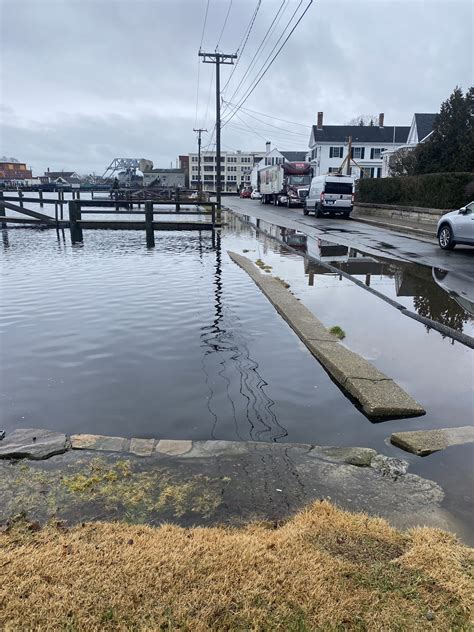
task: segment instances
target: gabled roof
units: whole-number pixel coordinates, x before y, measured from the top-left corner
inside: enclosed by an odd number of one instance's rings
[[[281,151],[280,153],[284,156],[287,161],[292,162],[304,162],[306,158],[307,152],[305,151]]]
[[[436,113],[416,113],[414,114],[418,138],[418,142],[420,142],[424,139],[431,133],[433,129],[433,125],[436,117]]]
[[[407,140],[410,126],[395,126],[395,139],[394,136],[394,127],[390,126],[378,127],[380,126],[338,125],[324,125],[322,129],[318,129],[316,125],[312,126],[312,137],[317,145],[320,142],[329,142],[346,143],[350,135],[353,143],[381,143],[388,144],[393,142],[398,143],[405,143]]]
[[[74,177],[76,178],[78,177],[76,173],[74,172],[69,172],[61,171],[57,172],[50,171],[46,172],[45,172],[44,176],[53,179],[60,178],[70,178]]]

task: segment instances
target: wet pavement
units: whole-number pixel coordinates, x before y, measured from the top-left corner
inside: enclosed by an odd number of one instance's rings
[[[344,220],[336,218],[317,218],[311,215],[305,217],[301,208],[288,209],[269,205],[262,205],[259,200],[242,199],[235,197],[223,197],[223,204],[235,211],[275,224],[303,232],[309,236],[316,237],[324,236],[327,240],[358,249],[370,254],[441,269],[451,273],[467,282],[474,283],[474,248],[466,246],[457,246],[453,252],[442,251],[434,240],[423,239],[418,236],[409,236],[389,230],[360,223],[353,220]]]

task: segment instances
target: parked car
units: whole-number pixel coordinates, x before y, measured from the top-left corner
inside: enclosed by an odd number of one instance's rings
[[[306,216],[311,212],[315,213],[316,217],[321,217],[326,214],[334,215],[338,214],[342,214],[345,218],[349,218],[354,202],[354,177],[341,174],[326,174],[328,175],[317,176],[312,179],[309,192],[303,203],[303,211]]]
[[[262,195],[261,194],[258,190],[253,190],[251,193],[250,198],[253,199],[261,199]]]
[[[240,197],[243,198],[250,198],[251,196],[251,192],[249,190],[243,189],[240,193]]]
[[[474,245],[474,201],[473,201],[458,210],[452,211],[442,216],[438,223],[437,230],[438,241],[441,248],[445,250],[452,250],[457,244]]]

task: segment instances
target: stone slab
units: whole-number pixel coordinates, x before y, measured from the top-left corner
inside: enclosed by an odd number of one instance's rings
[[[366,359],[344,346],[339,342],[333,343],[322,341],[317,341],[309,340],[306,344],[313,354],[342,386],[345,386],[347,380],[351,378],[357,378],[374,381],[389,380],[387,376],[371,364]]]
[[[191,451],[193,446],[193,442],[188,440],[159,440],[156,446],[156,452],[161,454],[165,454],[171,456],[178,456],[183,455]]]
[[[343,508],[385,517],[401,528],[423,524],[458,531],[454,518],[440,505],[445,494],[437,483],[406,472],[398,460],[372,457],[371,467],[357,467],[344,461],[347,455],[331,456],[331,448],[312,445],[256,442],[218,442],[213,446],[213,442],[195,442],[200,449],[196,459],[191,452],[171,457],[156,452],[147,460],[116,452],[103,452],[97,467],[97,452],[72,450],[45,461],[29,461],[27,471],[0,460],[0,523],[26,510],[30,519],[45,522],[53,518],[74,523],[91,520],[131,520],[148,524],[170,522],[184,526],[237,525],[256,520],[281,521],[313,502],[326,497]],[[102,481],[88,493],[63,484],[63,475],[99,476]],[[147,487],[146,502],[137,502],[145,483]],[[119,465],[128,456],[129,467],[126,475]],[[190,447],[191,441],[172,444]],[[115,473],[114,477],[103,477],[109,470]],[[61,503],[57,504],[58,490],[61,494]]]
[[[334,459],[334,460],[361,467],[369,467],[373,458],[377,455],[376,450],[364,447],[323,447],[319,449],[320,455],[324,455]]]
[[[155,447],[155,439],[132,438],[130,443],[130,447],[129,449],[130,453],[143,457],[147,457],[152,455]]]
[[[65,434],[42,429],[18,429],[7,435],[2,441],[0,445],[0,459],[9,459],[24,458],[36,460],[42,460],[66,452],[69,448],[69,443]]]
[[[361,403],[364,410],[369,416],[378,418],[391,417],[406,417],[419,416],[425,414],[423,407],[419,404],[392,380],[388,379],[384,380],[374,381],[368,379],[348,378],[344,384],[345,389],[356,399]]]
[[[406,417],[423,415],[426,411],[399,386],[365,359],[338,342],[337,338],[325,330],[323,324],[285,288],[275,279],[261,273],[249,258],[228,251],[230,258],[238,265],[245,270],[282,316],[290,325],[305,345],[340,385],[342,389],[347,391],[361,404],[364,411],[368,416],[380,418],[389,417]]]
[[[391,435],[390,439],[391,443],[405,450],[421,456],[425,456],[451,446],[464,444],[474,442],[474,426],[465,426],[461,427],[447,428],[416,431],[398,432]]]
[[[72,449],[120,452],[124,451],[126,446],[127,440],[122,437],[105,436],[101,435],[85,434],[77,434],[70,437]]]

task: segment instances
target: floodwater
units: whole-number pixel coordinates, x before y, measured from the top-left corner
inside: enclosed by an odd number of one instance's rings
[[[464,524],[472,527],[472,492],[474,453],[471,446],[456,447],[420,460],[386,443],[390,432],[472,424],[474,415],[472,351],[413,320],[350,281],[284,249],[280,244],[229,215],[220,235],[205,231],[156,232],[156,248],[147,250],[144,231],[84,231],[84,244],[71,245],[68,232],[22,228],[2,230],[0,341],[0,428],[43,427],[72,433],[81,432],[138,437],[306,442],[321,445],[362,445],[410,461],[410,470],[437,480],[447,490],[446,505]],[[329,327],[337,324],[347,332],[344,343],[394,379],[428,410],[426,417],[371,423],[338,388],[244,272],[229,260],[227,249],[242,253],[254,260],[260,258],[273,267],[272,273],[289,282],[291,291]],[[447,289],[446,275],[440,279],[421,266],[366,258],[362,252],[342,252],[342,248],[286,233],[286,239],[301,250],[336,265],[417,312],[472,336],[474,326],[469,300]],[[268,225],[265,229],[282,238],[280,227]]]

